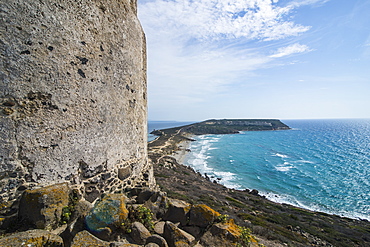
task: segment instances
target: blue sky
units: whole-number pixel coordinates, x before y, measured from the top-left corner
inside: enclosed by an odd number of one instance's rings
[[[344,118],[370,118],[370,0],[181,0],[138,0],[139,18],[146,34],[148,54],[148,119],[154,120],[198,121],[213,118],[268,118],[291,119]]]

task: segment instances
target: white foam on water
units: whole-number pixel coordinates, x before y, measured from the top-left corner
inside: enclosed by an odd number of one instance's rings
[[[295,167],[289,166],[284,166],[286,167],[282,166],[278,166],[274,168],[278,171],[285,172],[286,172]]]
[[[229,172],[215,171],[215,173],[214,171],[215,175],[225,178],[233,178],[236,174]]]
[[[308,210],[315,212],[321,212],[333,215],[337,215],[354,219],[362,219],[370,221],[370,215],[366,214],[356,213],[354,212],[340,211],[333,209],[326,208],[326,207],[314,204],[308,205],[305,203],[298,201],[295,197],[288,195],[281,195],[269,192],[265,193],[264,192],[260,192],[259,194],[266,197],[268,200],[272,201],[283,204],[282,203],[291,205]]]
[[[188,154],[188,156],[185,163],[187,163],[197,171],[203,174],[205,173],[210,174],[213,172],[213,169],[208,166],[208,164],[207,160],[212,157],[207,154],[209,150],[211,150],[212,143],[216,142],[220,139],[210,136],[200,136],[196,138],[199,140],[195,142],[194,142],[190,145],[190,149],[193,151]]]
[[[277,171],[286,172],[293,168],[296,168],[293,165],[288,162],[284,162],[284,164],[283,165],[279,165],[275,166],[275,168]]]
[[[237,175],[233,173],[229,172],[218,171],[214,170],[213,173],[214,174],[216,178],[221,178],[221,180],[215,180],[219,183],[220,183],[229,188],[237,189],[241,189],[242,187],[242,186],[235,182],[232,182],[236,179]]]
[[[210,142],[217,142],[221,139],[219,138],[218,138],[214,137],[216,138],[212,138],[211,137]]]
[[[300,161],[296,161],[298,162],[312,164],[314,164],[314,162],[305,160],[298,160]]]
[[[271,156],[275,156],[283,158],[288,158],[288,156],[283,154],[277,153]]]
[[[207,176],[219,183],[229,188],[237,189],[241,189],[243,187],[234,181],[237,179],[237,175],[231,172],[217,170],[209,166],[208,159],[212,158],[208,154],[209,150],[219,149],[212,146],[221,139],[220,137],[208,136],[197,136],[198,141],[194,142],[190,145],[190,149],[193,151],[188,154],[188,157],[186,161],[187,165],[190,165],[195,171],[199,172],[203,175],[207,174]],[[235,160],[230,160],[231,164]]]

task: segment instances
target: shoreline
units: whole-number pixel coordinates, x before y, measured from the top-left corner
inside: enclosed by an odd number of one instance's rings
[[[303,208],[284,203],[276,202],[268,199],[254,190],[241,190],[231,189],[221,184],[213,182],[192,168],[182,164],[186,155],[193,135],[184,131],[181,126],[164,133],[148,145],[149,158],[153,165],[155,178],[161,191],[166,192],[169,197],[185,201],[191,204],[206,204],[222,214],[234,219],[237,224],[251,229],[253,234],[263,240],[260,242],[267,247],[284,246],[296,246],[301,247],[308,246],[370,246],[370,222],[366,220],[353,219]]]
[[[190,147],[190,145],[192,141],[185,140],[177,144],[177,149],[172,153],[171,157],[175,158],[178,163],[184,165],[184,161],[186,160],[186,156],[191,152]]]
[[[301,203],[299,201],[295,204],[284,199],[285,198],[275,199],[276,198],[282,197],[276,194],[267,192],[260,192],[259,190],[259,194],[267,200],[275,203],[288,205],[306,210],[319,213],[323,213],[338,217],[343,217],[355,220],[361,220],[370,221],[366,218],[360,218],[362,217],[352,215],[348,212],[340,214],[329,211],[320,210],[312,208]],[[190,148],[191,141],[185,140],[177,144],[177,149],[173,151],[173,153],[169,156],[174,158],[178,164],[189,167],[196,172],[200,172],[196,168],[190,165],[184,163],[189,152],[193,152]],[[215,181],[229,189],[243,191],[243,190],[237,188],[229,187],[222,183],[223,176],[220,180],[215,177],[216,179],[212,178],[211,182],[215,182]],[[203,178],[208,178],[205,174],[200,173]],[[247,190],[253,190],[258,191],[253,188],[247,188]],[[193,136],[189,136],[190,138]]]

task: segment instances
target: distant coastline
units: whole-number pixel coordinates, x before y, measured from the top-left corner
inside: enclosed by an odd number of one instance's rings
[[[217,119],[212,119],[201,122],[178,127],[152,131],[151,134],[160,136],[164,134],[172,133],[175,131],[180,131],[184,133],[197,135],[210,134],[233,134],[238,133],[241,131],[255,131],[278,130],[286,130],[291,128],[279,120],[273,119]]]

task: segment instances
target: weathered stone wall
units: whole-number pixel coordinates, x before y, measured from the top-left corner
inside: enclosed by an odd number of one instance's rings
[[[82,185],[81,189],[88,200],[92,201],[102,192],[122,190],[128,187],[154,185],[152,170],[147,160],[146,89],[146,51],[145,38],[136,14],[136,0],[4,0],[0,2],[1,29],[0,44],[1,48],[0,83],[0,201],[12,201],[26,188],[66,181]]]

